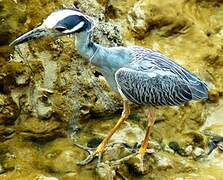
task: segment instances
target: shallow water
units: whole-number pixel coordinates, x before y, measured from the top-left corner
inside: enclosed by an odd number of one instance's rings
[[[0,150],[1,154],[0,158],[6,172],[0,174],[0,179],[31,179],[40,178],[41,176],[52,177],[56,177],[60,179],[98,179],[99,177],[95,171],[95,162],[84,167],[79,167],[74,163],[85,158],[87,154],[73,145],[71,141],[67,138],[59,138],[47,143],[40,143],[26,140],[20,135],[16,135],[11,139],[0,144]],[[173,167],[165,169],[157,169],[144,176],[126,176],[131,179],[176,179],[180,178],[187,179],[221,179],[223,167],[222,165],[223,159],[222,153],[218,150],[216,150],[208,157],[195,162],[191,157],[181,157],[179,155],[156,150],[158,154],[162,157],[168,158],[170,160]],[[77,142],[84,145],[92,139],[99,137],[103,138],[114,124],[118,117],[106,120],[92,119],[80,133],[75,138]],[[134,122],[134,119],[130,119],[129,122],[122,126],[123,131],[119,131],[111,142],[125,142],[131,144],[144,136],[142,132],[137,125],[139,124]],[[138,134],[131,135],[131,131],[135,131],[130,128],[138,129]],[[89,134],[89,129],[93,130]]]

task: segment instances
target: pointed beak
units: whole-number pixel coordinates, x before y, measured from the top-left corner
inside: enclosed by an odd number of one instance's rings
[[[45,30],[47,29],[42,26],[40,26],[28,32],[17,38],[17,39],[10,43],[10,46],[14,46],[27,42],[37,39],[44,37],[48,35],[48,32]]]

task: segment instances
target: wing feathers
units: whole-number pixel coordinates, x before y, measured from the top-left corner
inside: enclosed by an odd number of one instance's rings
[[[193,89],[187,81],[184,81],[177,76],[171,72],[166,71],[165,73],[159,70],[155,71],[148,67],[149,70],[143,72],[125,67],[126,68],[121,68],[116,72],[115,77],[118,87],[126,97],[128,99],[133,102],[137,104],[165,105],[179,105],[189,101],[195,98],[198,98],[200,97],[199,91],[197,91],[196,97],[193,95]]]

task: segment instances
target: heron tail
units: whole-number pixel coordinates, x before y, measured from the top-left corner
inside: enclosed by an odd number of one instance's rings
[[[204,82],[202,81],[197,84],[193,86],[191,90],[192,90],[192,96],[194,100],[204,99],[208,99],[208,85]]]

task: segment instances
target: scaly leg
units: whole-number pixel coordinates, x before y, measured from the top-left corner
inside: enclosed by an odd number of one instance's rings
[[[105,148],[108,142],[112,136],[120,127],[123,123],[128,117],[130,113],[130,107],[127,101],[124,101],[123,106],[123,111],[121,117],[118,121],[117,123],[109,133],[105,139],[100,143],[94,152],[90,152],[90,150],[88,150],[89,156],[84,160],[77,163],[77,164],[81,165],[85,165],[89,163],[97,156],[99,157],[99,161],[100,161],[103,151]],[[81,146],[77,144],[74,144],[81,148],[86,150],[86,148],[84,148]]]
[[[143,169],[144,169],[143,166],[143,160],[144,156],[147,151],[148,143],[150,135],[152,131],[152,127],[153,127],[155,121],[153,116],[152,112],[149,112],[148,115],[148,124],[146,134],[143,142],[139,150],[137,156],[136,154],[137,159],[138,157],[140,161],[140,168]]]
[[[148,114],[148,122],[146,134],[143,142],[138,152],[139,154],[144,155],[146,151],[148,146],[148,142],[150,135],[152,131],[152,129],[154,122],[155,121],[152,113],[150,111]]]
[[[139,161],[139,167],[141,172],[144,172],[145,168],[144,167],[143,161],[145,153],[148,152],[147,149],[148,145],[148,141],[151,133],[152,132],[152,128],[155,121],[153,115],[153,113],[151,112],[149,112],[147,117],[148,121],[147,130],[145,136],[145,137],[142,144],[141,145],[141,146],[138,151],[139,152],[136,152],[125,157],[115,161],[111,162],[112,165],[116,165],[120,164],[125,161],[126,161],[135,156]]]

